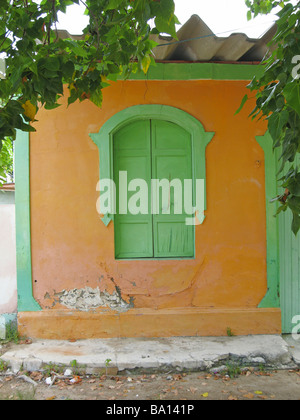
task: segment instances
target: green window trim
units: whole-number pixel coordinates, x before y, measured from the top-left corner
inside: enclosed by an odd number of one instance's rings
[[[30,155],[29,134],[18,130],[15,145],[15,206],[16,228],[16,251],[17,273],[18,305],[18,312],[34,311],[38,311],[42,309],[33,297],[32,278],[31,243],[30,203]]]
[[[163,105],[137,105],[125,109],[119,112],[112,117],[103,125],[98,133],[91,133],[90,136],[99,149],[100,169],[100,179],[114,179],[113,168],[113,136],[118,130],[129,123],[142,119],[152,119],[169,121],[178,124],[191,135],[192,147],[192,163],[193,179],[204,179],[204,212],[207,208],[206,203],[206,147],[212,139],[215,133],[211,132],[206,132],[202,124],[195,118],[189,114],[177,108]],[[114,218],[114,214],[105,214],[101,220],[107,227]],[[203,219],[198,221],[202,224],[205,217],[203,214]]]
[[[210,80],[247,81],[251,81],[255,75],[258,77],[262,75],[264,70],[263,66],[258,64],[242,64],[220,63],[157,63],[153,66],[151,66],[145,76],[142,72],[130,74],[129,80]]]
[[[274,217],[277,210],[277,204],[271,204],[270,200],[277,196],[277,181],[276,177],[277,169],[277,156],[276,152],[273,152],[273,141],[269,132],[267,131],[264,136],[257,136],[256,140],[263,149],[265,157],[265,186],[266,208],[267,258],[267,277],[268,289],[266,295],[260,303],[259,308],[280,308],[279,271],[279,242],[278,217]]]

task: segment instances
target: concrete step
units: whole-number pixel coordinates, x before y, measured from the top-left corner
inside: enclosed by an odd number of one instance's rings
[[[35,340],[30,344],[21,344],[12,346],[6,353],[2,354],[1,359],[8,364],[11,371],[16,373],[22,368],[29,371],[43,370],[49,364],[56,365],[71,366],[75,364],[84,368],[86,373],[94,373],[108,366],[120,372],[127,370],[156,371],[180,371],[184,370],[199,371],[205,371],[219,368],[229,363],[235,363],[241,366],[254,366],[273,369],[300,368],[300,340],[296,340],[291,336],[284,337],[279,335],[254,335],[252,336],[222,337],[191,337],[157,338],[150,339],[136,338],[79,340],[75,342],[52,340]]]

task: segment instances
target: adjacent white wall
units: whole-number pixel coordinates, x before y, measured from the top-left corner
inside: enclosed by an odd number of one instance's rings
[[[17,312],[17,292],[16,269],[16,250],[15,227],[15,205],[12,203],[6,203],[0,195],[0,314],[9,314]],[[4,193],[5,196],[8,193]]]

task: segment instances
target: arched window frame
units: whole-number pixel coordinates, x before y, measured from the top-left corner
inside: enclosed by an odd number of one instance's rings
[[[204,179],[204,212],[207,208],[206,201],[206,147],[212,139],[215,133],[213,132],[206,132],[202,124],[196,118],[184,111],[174,107],[163,105],[137,105],[125,109],[112,116],[109,120],[105,122],[98,133],[89,133],[90,137],[97,146],[99,150],[100,174],[100,179],[113,179],[113,138],[115,133],[124,126],[132,122],[142,119],[158,119],[172,122],[179,125],[183,128],[191,135],[192,145],[192,162],[193,180],[200,179]],[[106,227],[114,219],[114,215],[106,213],[101,219]],[[205,216],[201,211],[198,216],[200,223],[203,223]]]

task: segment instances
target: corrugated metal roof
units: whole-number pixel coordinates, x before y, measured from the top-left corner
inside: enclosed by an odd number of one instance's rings
[[[220,37],[214,34],[212,31],[198,15],[193,15],[177,32],[177,40],[171,37],[157,36],[151,36],[159,45],[153,50],[156,61],[178,61],[201,62],[261,62],[269,50],[267,45],[275,35],[277,28],[276,24],[271,27],[261,38],[256,39],[250,38],[246,35],[241,33],[233,33],[227,37]],[[70,38],[76,40],[83,39],[84,35],[71,35],[65,30],[59,30],[58,34],[61,39]],[[4,60],[0,59],[0,77],[4,78],[5,64]]]
[[[14,183],[10,183],[8,184],[3,184],[1,188],[0,186],[0,190],[3,191],[15,191],[15,185]]]
[[[242,33],[233,33],[227,37],[220,37],[214,34],[212,31],[198,15],[192,15],[190,19],[177,31],[177,40],[171,37],[159,36],[150,36],[159,44],[153,50],[156,61],[163,61],[216,62],[260,62],[264,57],[269,49],[267,45],[271,40],[275,34],[277,29],[276,24],[271,27],[262,38],[253,39]],[[75,40],[83,39],[83,35],[72,35],[64,30],[59,30],[59,37],[64,38],[70,37]]]
[[[234,33],[227,37],[222,37],[216,36],[199,16],[193,15],[181,28],[177,33],[178,40],[168,37],[158,36],[154,38],[159,45],[154,49],[154,53],[156,60],[165,61],[202,61],[207,62],[211,61],[218,62],[260,62],[268,51],[267,45],[276,33],[276,25],[269,29],[264,36],[258,39],[252,39],[241,33]]]

